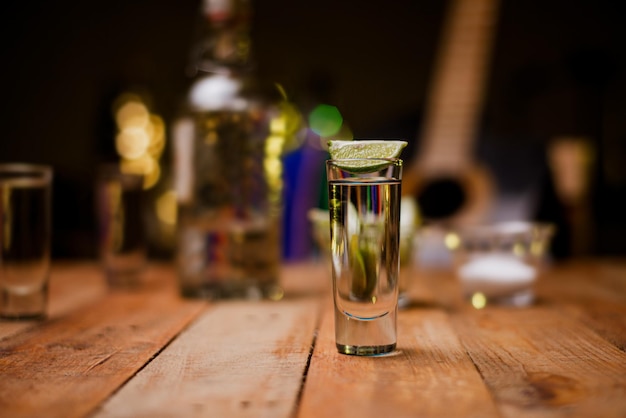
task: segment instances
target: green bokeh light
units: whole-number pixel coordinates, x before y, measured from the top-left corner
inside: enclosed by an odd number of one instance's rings
[[[309,126],[315,133],[322,137],[327,137],[336,134],[341,129],[343,122],[343,118],[338,109],[334,106],[324,104],[320,104],[313,109],[309,115]]]

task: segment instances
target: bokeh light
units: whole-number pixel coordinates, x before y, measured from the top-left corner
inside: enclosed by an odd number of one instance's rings
[[[114,117],[117,127],[115,142],[116,151],[120,157],[120,168],[123,173],[139,174],[144,176],[144,189],[149,189],[155,186],[159,181],[161,174],[160,158],[165,148],[165,125],[161,117],[151,113],[145,101],[138,95],[131,93],[124,93],[118,97],[114,105]]]
[[[156,202],[156,211],[158,219],[162,222],[168,225],[175,225],[177,217],[177,209],[176,196],[174,190],[168,190],[159,196]]]
[[[283,169],[282,156],[287,152],[301,145],[302,141],[298,138],[304,126],[301,114],[293,104],[288,99],[284,89],[278,83],[276,86],[282,98],[278,105],[278,112],[269,120],[269,134],[265,143],[265,154],[263,165],[269,190],[269,200],[274,205],[278,203],[282,199],[283,179]]]
[[[486,296],[482,293],[481,292],[477,292],[472,295],[471,302],[472,306],[476,309],[481,309],[485,308],[487,304],[487,300]]]
[[[124,129],[117,134],[115,142],[116,144],[116,149],[118,153],[123,159],[132,160],[139,158],[145,154],[150,141],[149,135],[144,128],[129,127]]]
[[[461,242],[459,235],[453,232],[452,232],[445,234],[444,242],[446,247],[450,250],[455,250],[460,246]]]
[[[320,104],[311,111],[309,115],[309,125],[312,131],[321,137],[329,137],[335,135],[341,130],[343,123],[343,118],[338,109],[334,106],[324,104]]]

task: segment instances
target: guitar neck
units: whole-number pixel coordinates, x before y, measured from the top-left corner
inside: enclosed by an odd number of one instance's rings
[[[420,151],[416,157],[418,165],[424,170],[439,171],[459,170],[471,162],[472,147],[482,106],[488,63],[493,41],[494,28],[496,23],[498,0],[453,0],[445,23],[442,42],[435,66],[435,73],[427,103],[427,112],[422,133],[422,143]]]

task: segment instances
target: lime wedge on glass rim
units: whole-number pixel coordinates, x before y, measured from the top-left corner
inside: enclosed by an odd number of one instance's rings
[[[395,140],[332,140],[328,142],[328,149],[331,159],[336,160],[344,160],[335,164],[344,170],[358,173],[373,171],[383,168],[389,164],[375,159],[379,159],[398,158],[403,150],[407,145],[407,141]],[[373,159],[369,161],[362,159]]]

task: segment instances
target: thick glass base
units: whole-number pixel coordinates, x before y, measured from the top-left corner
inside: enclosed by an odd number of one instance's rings
[[[361,356],[374,356],[387,354],[393,352],[396,348],[396,343],[393,344],[377,346],[354,346],[350,345],[336,344],[339,353],[343,354]]]
[[[343,354],[362,356],[375,356],[389,353],[394,351],[396,347],[396,320],[397,310],[395,305],[391,311],[379,316],[365,319],[352,316],[344,312],[335,305],[335,340],[338,351]]]
[[[37,319],[42,319],[46,317],[47,297],[47,286],[44,287],[33,293],[22,294],[13,292],[3,289],[0,295],[0,317],[4,319],[18,320]]]
[[[146,260],[145,253],[139,251],[125,254],[111,254],[103,256],[103,266],[109,286],[113,288],[133,288],[141,285],[143,272],[146,266]]]

